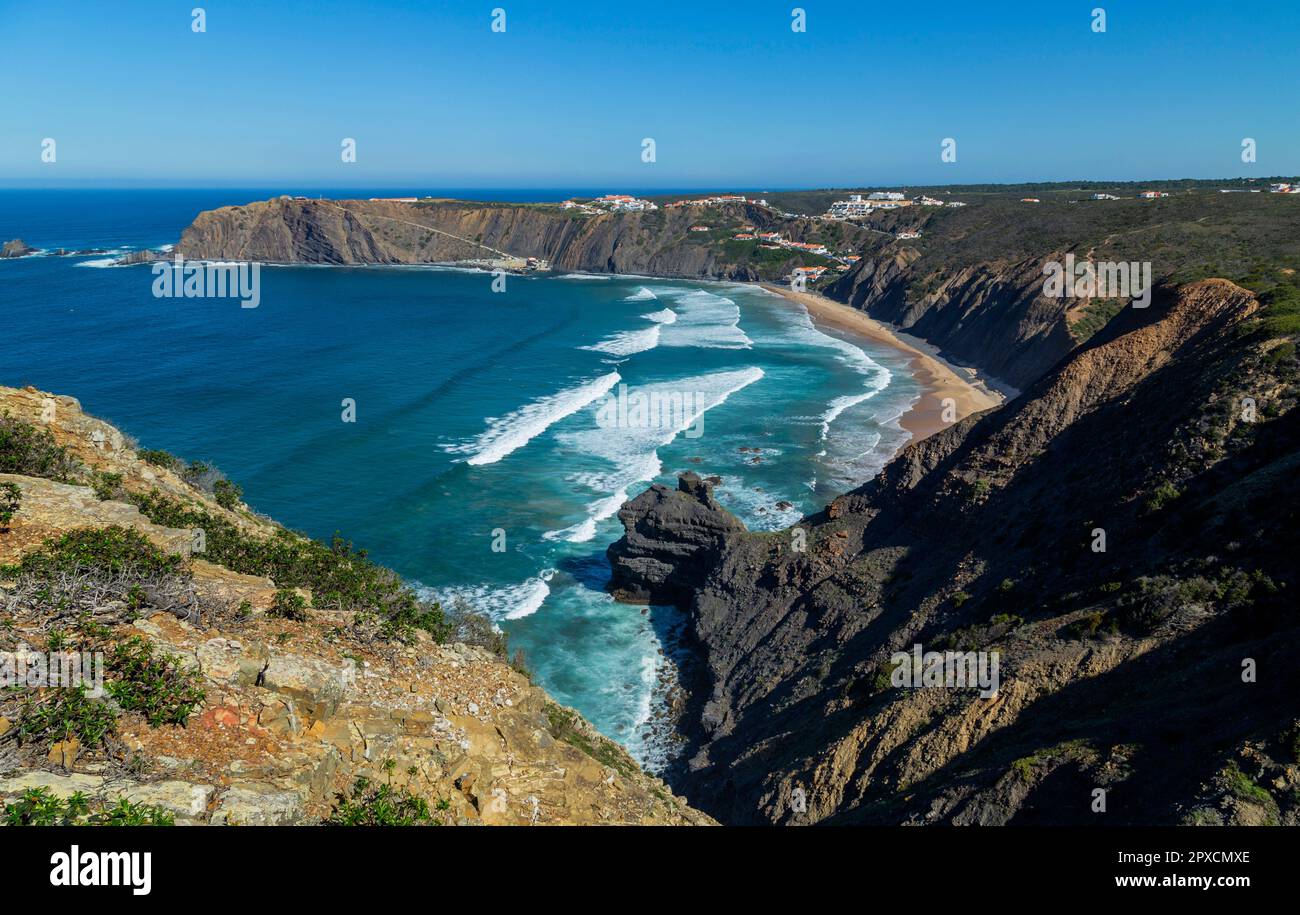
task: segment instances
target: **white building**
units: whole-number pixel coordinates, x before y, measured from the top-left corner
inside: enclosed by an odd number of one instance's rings
[[[847,219],[861,217],[868,215],[872,208],[872,204],[864,200],[861,195],[855,194],[850,196],[848,200],[837,201],[833,202],[827,214],[830,218],[839,219]]]

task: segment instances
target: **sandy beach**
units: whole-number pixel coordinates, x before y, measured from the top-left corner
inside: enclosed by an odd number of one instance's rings
[[[765,288],[805,307],[813,321],[818,327],[838,329],[895,349],[908,357],[913,376],[923,389],[922,396],[898,422],[912,435],[912,441],[918,441],[971,414],[1000,405],[1005,399],[1004,395],[982,381],[974,370],[952,365],[902,338],[887,326],[858,310],[815,293],[797,291],[785,286],[759,284]],[[945,420],[945,402],[949,398],[953,409]]]

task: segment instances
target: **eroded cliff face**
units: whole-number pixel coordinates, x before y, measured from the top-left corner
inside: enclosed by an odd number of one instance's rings
[[[697,496],[683,525],[680,494],[658,487],[628,503],[621,515],[629,536],[611,549],[616,588],[644,589],[646,569],[656,581],[703,579],[685,603],[705,674],[687,719],[693,746],[677,783],[702,807],[728,823],[1188,823],[1300,822],[1300,718],[1295,566],[1286,545],[1297,534],[1296,488],[1285,481],[1300,463],[1295,358],[1241,332],[1258,306],[1250,292],[1213,280],[1161,292],[1147,310],[1129,309],[1011,402],[904,449],[879,477],[791,530],[770,534],[726,533],[735,520]],[[1001,686],[991,699],[974,689],[894,685],[892,656],[916,645],[926,651],[997,652]],[[704,549],[682,550],[697,531],[724,532]],[[1106,797],[1105,815],[1094,812],[1098,788]],[[1245,668],[1270,673],[1243,679]]]
[[[239,504],[225,506],[166,466],[144,460],[134,444],[113,426],[85,414],[76,400],[31,389],[0,388],[0,412],[51,435],[80,468],[67,482],[39,475],[0,473],[0,500],[17,491],[18,510],[0,532],[0,582],[0,651],[45,651],[89,631],[109,646],[140,639],[179,669],[194,672],[204,695],[183,723],[150,723],[145,713],[119,710],[117,724],[98,747],[29,731],[58,691],[9,691],[0,702],[0,804],[37,788],[64,798],[81,791],[95,806],[123,799],[164,809],[180,823],[262,825],[315,823],[329,816],[360,776],[426,800],[435,820],[445,824],[705,824],[713,822],[638,768],[627,753],[486,648],[457,643],[438,644],[417,628],[407,640],[359,637],[358,612],[314,609],[307,590],[298,620],[276,611],[281,592],[270,578],[232,571],[196,552],[195,530],[152,523],[129,498],[140,493],[177,500],[260,540],[293,536]],[[147,576],[124,594],[103,571],[61,571],[51,593],[77,594],[76,607],[55,599],[32,601],[33,576],[11,568],[62,537],[90,530],[137,534],[182,565],[162,583]]]
[[[502,252],[512,256],[545,258],[556,270],[648,274],[658,276],[745,280],[761,278],[753,267],[728,260],[723,251],[689,232],[691,225],[723,218],[763,228],[778,227],[792,239],[799,240],[814,229],[814,220],[783,220],[764,207],[740,204],[706,210],[700,207],[666,208],[650,212],[579,215],[548,205],[437,201],[414,204],[380,201],[337,201],[278,199],[202,212],[184,232],[176,250],[187,258],[251,260],[272,263],[353,264],[414,264],[489,259]],[[848,237],[866,237],[866,231],[848,227]]]
[[[1070,332],[1072,307],[1079,303],[1043,296],[1043,263],[1064,258],[1061,252],[1045,251],[1042,257],[1015,262],[977,263],[932,279],[922,274],[927,269],[917,250],[905,248],[862,258],[853,269],[828,289],[827,294],[937,346],[948,358],[972,366],[1022,389],[1056,364],[1078,342]]]

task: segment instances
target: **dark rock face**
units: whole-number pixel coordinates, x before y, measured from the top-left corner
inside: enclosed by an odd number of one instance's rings
[[[939,347],[947,356],[1022,388],[1041,376],[1077,344],[1070,334],[1065,300],[1042,297],[1042,262],[1065,256],[1044,251],[1044,256],[1015,263],[984,263],[971,265],[948,275],[937,289],[918,298],[909,296],[909,285],[916,283],[916,252],[909,249],[889,257],[864,257],[848,274],[828,290],[829,296],[857,307],[873,317],[892,324]]]
[[[1300,582],[1289,544],[1300,534],[1300,506],[1288,477],[1300,463],[1296,359],[1272,360],[1269,344],[1241,332],[1259,306],[1249,293],[1221,279],[1159,291],[1148,310],[1129,309],[1010,403],[906,448],[874,481],[836,500],[789,532],[741,533],[725,517],[661,487],[630,502],[622,519],[629,533],[608,551],[616,564],[627,556],[652,560],[623,582],[678,599],[688,613],[705,680],[692,698],[687,769],[677,784],[697,805],[728,823],[1101,823],[1088,807],[1093,788],[1109,791],[1108,825],[1197,822],[1300,822],[1299,775],[1284,776],[1300,714],[1300,619],[1292,595]],[[1001,686],[992,699],[968,689],[893,686],[891,657],[918,644],[932,650],[998,652]],[[1231,765],[1265,790],[1248,801],[1233,795]],[[1269,420],[1242,418],[1245,398],[1269,400]],[[1275,674],[1246,685],[1239,676],[1246,657]]]
[[[717,247],[688,242],[690,226],[720,211],[686,207],[639,213],[612,213],[578,218],[557,208],[461,201],[440,201],[412,204],[399,202],[276,199],[202,212],[183,234],[176,250],[187,258],[249,260],[271,263],[363,264],[416,264],[492,258],[494,249],[520,257],[543,258],[559,270],[752,280],[760,278],[751,265],[729,262]],[[764,208],[747,204],[730,204],[720,209],[726,216],[765,229],[778,229],[794,241],[806,237],[816,225],[816,219],[785,219]],[[866,242],[869,232],[847,224],[842,230],[846,246]]]
[[[34,253],[36,253],[37,249],[32,248],[20,239],[15,239],[5,243],[0,248],[0,258],[11,258],[22,257]]]
[[[618,513],[627,533],[606,551],[614,573],[609,587],[618,599],[638,603],[683,604],[688,602],[694,590],[702,584],[703,574],[716,563],[728,538],[745,530],[744,525],[723,509],[712,497],[712,485],[689,472],[680,476],[677,491],[658,483],[623,506]]]

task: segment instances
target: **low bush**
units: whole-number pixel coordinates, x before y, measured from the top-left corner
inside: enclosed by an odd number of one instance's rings
[[[0,812],[0,821],[9,826],[174,826],[174,814],[156,806],[134,803],[122,797],[110,806],[99,806],[97,810],[81,792],[74,793],[65,799],[53,795],[47,787],[24,790],[16,801],[6,804]]]
[[[302,588],[312,592],[313,606],[320,609],[357,611],[363,624],[373,617],[384,636],[403,638],[416,629],[424,629],[438,641],[445,641],[453,634],[453,625],[436,602],[423,601],[396,574],[371,562],[364,550],[354,549],[351,543],[336,535],[328,545],[280,528],[271,537],[257,537],[244,532],[221,516],[155,492],[131,496],[132,500],[151,521],[170,527],[203,529],[206,537],[206,558],[240,573],[268,576],[280,588]]]
[[[241,487],[227,479],[219,479],[213,483],[213,495],[218,504],[229,510],[235,510],[242,499],[243,491]]]
[[[152,465],[172,470],[176,470],[182,464],[178,458],[165,450],[147,449],[136,452],[139,458]]]
[[[9,524],[21,506],[22,496],[22,491],[16,484],[9,482],[2,482],[0,486],[0,530],[7,530]]]
[[[391,784],[374,785],[366,777],[358,777],[347,794],[338,793],[336,805],[324,824],[338,826],[402,826],[441,825],[441,821],[433,815],[426,800],[403,789],[394,788]],[[440,809],[448,809],[449,803],[444,801],[439,804]]]
[[[306,608],[307,604],[303,596],[293,589],[281,588],[275,593],[269,615],[279,618],[301,621],[307,621]]]
[[[107,501],[121,498],[124,493],[122,486],[123,478],[121,474],[97,471],[92,471],[89,480],[91,487],[100,501]]]
[[[70,454],[65,446],[59,446],[50,432],[13,417],[6,412],[0,415],[0,473],[8,473],[46,478],[66,482],[74,478],[80,469],[79,462]]]
[[[128,572],[141,575],[178,573],[183,567],[183,560],[178,556],[168,556],[137,531],[116,526],[104,528],[85,528],[66,533],[60,537],[47,539],[40,549],[24,556],[20,563],[5,570],[14,577],[21,574],[44,575],[61,572],[75,572],[89,570],[118,573]]]
[[[1182,496],[1182,492],[1172,483],[1165,481],[1158,486],[1148,497],[1145,503],[1145,511],[1149,514],[1159,512]]]
[[[51,689],[42,696],[29,697],[21,706],[16,727],[16,734],[19,744],[60,742],[75,738],[86,749],[99,748],[116,726],[117,714],[108,703],[89,697],[83,687]]]
[[[133,636],[113,646],[106,660],[110,678],[107,690],[124,710],[141,712],[152,727],[168,724],[184,725],[190,716],[204,701],[206,694],[200,686],[201,678],[198,672],[182,669],[172,657],[156,652],[153,644],[138,636]]]

